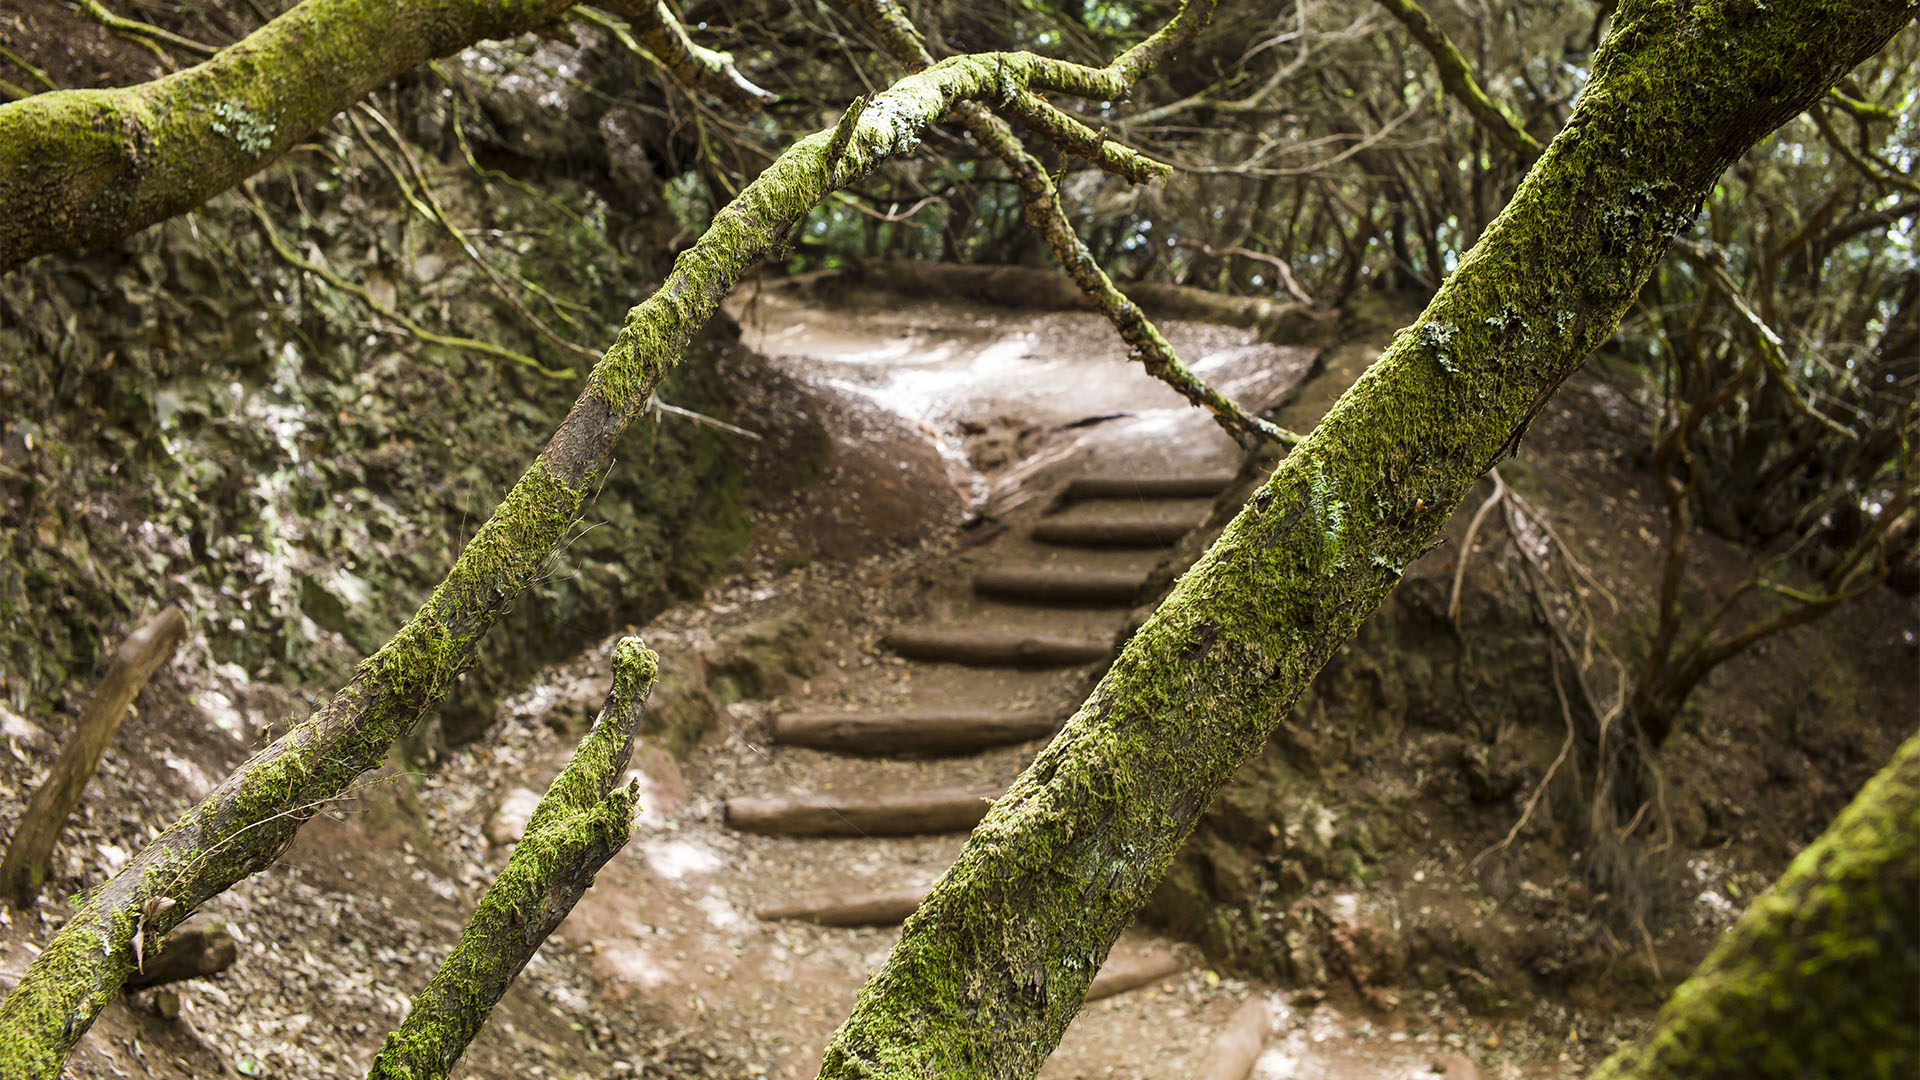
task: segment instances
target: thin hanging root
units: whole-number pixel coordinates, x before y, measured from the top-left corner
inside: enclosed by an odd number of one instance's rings
[[[1604,744],[1612,723],[1624,710],[1628,692],[1626,667],[1605,643],[1596,641],[1592,630],[1596,622],[1590,607],[1576,590],[1557,591],[1581,617],[1586,629],[1583,649],[1575,649],[1568,630],[1554,614],[1549,599],[1551,572],[1522,539],[1521,517],[1523,513],[1547,532],[1569,563],[1571,573],[1579,574],[1613,603],[1613,598],[1579,564],[1542,518],[1511,488],[1501,504],[1508,529],[1522,558],[1527,582],[1541,610],[1543,619],[1563,654],[1575,665],[1575,680],[1589,711],[1599,722],[1598,741]],[[1614,667],[1616,684],[1613,705],[1603,708],[1586,677],[1596,643],[1603,657]]]
[[[1488,475],[1494,485],[1494,490],[1475,512],[1466,531],[1456,563],[1447,610],[1449,620],[1457,631],[1459,626],[1462,589],[1466,570],[1477,534],[1489,512],[1507,496],[1508,490],[1496,469],[1488,469]]]
[[[1509,489],[1506,501],[1539,526],[1567,562],[1574,576],[1606,599],[1615,614],[1621,609],[1617,598],[1598,579],[1573,552],[1542,512],[1517,493]]]
[[[576,374],[570,370],[549,368],[533,358],[506,348],[475,339],[437,333],[426,328],[407,316],[378,302],[366,288],[341,277],[332,270],[303,258],[280,236],[262,207],[247,193],[236,192],[236,199],[251,212],[260,223],[271,247],[282,260],[297,269],[317,277],[335,289],[352,295],[380,317],[398,325],[420,340],[448,347],[481,353],[521,365],[545,377],[560,380],[572,380]]]
[[[0,56],[28,74],[46,90],[55,91],[61,89],[58,83],[54,82],[44,70],[34,65],[23,57],[0,45]],[[20,96],[29,96],[24,90]]]
[[[213,47],[173,33],[157,26],[117,15],[95,0],[75,0],[84,13],[113,32],[130,38],[154,51],[162,59],[163,65],[168,62],[155,43],[164,43],[203,59],[214,56],[219,50]]]
[[[564,338],[529,309],[514,289],[468,240],[449,216],[438,198],[433,192],[424,171],[399,133],[381,112],[369,103],[362,103],[361,107],[387,135],[397,149],[413,178],[411,183],[378,152],[352,112],[345,114],[371,154],[396,181],[404,197],[415,210],[442,228],[474,265],[481,270],[496,291],[533,328],[557,347],[592,360],[599,359],[599,353]],[[516,273],[515,277],[523,287],[551,301],[546,292]],[[417,186],[419,198],[413,193]]]
[[[1576,730],[1570,705],[1561,679],[1558,653],[1550,653],[1554,686],[1565,724],[1566,734],[1558,754],[1530,795],[1520,815],[1503,838],[1479,853],[1467,866],[1469,876],[1488,856],[1509,848],[1532,817],[1536,808],[1558,771],[1568,758],[1575,741]]]

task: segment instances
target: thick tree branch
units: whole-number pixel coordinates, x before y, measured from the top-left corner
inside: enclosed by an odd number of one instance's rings
[[[1382,6],[1404,25],[1417,42],[1432,56],[1444,87],[1492,137],[1525,163],[1532,163],[1543,151],[1543,147],[1511,114],[1491,99],[1481,88],[1464,56],[1416,0],[1379,0]]]
[[[1095,69],[1018,52],[954,57],[880,92],[852,122],[841,153],[829,160],[830,130],[799,140],[715,216],[705,235],[679,257],[660,289],[629,313],[620,334],[590,375],[586,387],[534,462],[461,553],[445,580],[387,645],[359,665],[349,683],[309,718],[251,759],[97,890],[47,946],[0,1008],[0,1074],[11,1080],[51,1078],[132,969],[134,934],[163,935],[205,901],[274,862],[306,819],[383,759],[394,741],[440,700],[475,658],[478,641],[554,555],[627,425],[648,407],[653,389],[746,269],[780,247],[809,211],[827,194],[916,149],[925,130],[960,101],[996,100],[1029,87],[1113,99],[1137,64]]]
[[[389,1034],[369,1074],[370,1080],[438,1080],[447,1076],[513,980],[592,883],[596,873],[628,841],[638,786],[615,787],[630,758],[633,740],[658,671],[658,657],[633,636],[616,644],[613,657],[613,684],[599,717],[536,807],[506,866],[487,888],[455,947],[413,1003],[401,1027]]]
[[[1477,476],[1511,450],[1549,396],[1613,330],[1666,249],[1727,165],[1883,43],[1912,16],[1906,0],[1847,5],[1775,5],[1759,12],[1739,0],[1625,5],[1569,123],[1428,307],[1300,444],[1128,644],[1084,705],[989,813],[923,905],[828,1047],[822,1078],[1031,1077],[1059,1040],[1113,941],[1146,898],[1209,801],[1265,739],[1329,656],[1379,604],[1408,563],[1430,549]]]
[[[403,72],[482,40],[515,36],[550,23],[572,6],[573,0],[306,0],[197,66],[128,88],[49,91],[0,106],[0,274],[41,253],[100,246],[199,205],[270,164],[368,92]],[[675,75],[737,102],[756,102],[766,95],[737,75],[728,56],[695,46],[661,2],[621,0],[616,6],[633,16],[636,33]]]

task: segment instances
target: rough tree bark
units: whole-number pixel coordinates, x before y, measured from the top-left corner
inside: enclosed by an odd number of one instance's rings
[[[455,947],[413,1002],[404,1022],[386,1040],[369,1073],[370,1080],[437,1080],[447,1076],[513,980],[593,882],[594,875],[628,840],[639,786],[616,787],[630,759],[634,737],[658,672],[658,658],[635,637],[626,637],[616,646],[613,657],[613,684],[599,717],[536,807],[506,866],[487,888]]]
[[[1920,1065],[1920,736],[1911,737],[1823,835],[1799,855],[1778,882],[1752,904],[1693,975],[1674,992],[1648,1039],[1613,1056],[1594,1075],[1594,1080],[1795,1080],[1806,1077],[1911,1077]]]
[[[1484,235],[1426,309],[1293,452],[1134,638],[1074,718],[990,812],[921,908],[826,1050],[822,1078],[1032,1077],[1059,1040],[1103,956],[1139,907],[1214,794],[1266,737],[1328,657],[1376,607],[1407,565],[1438,542],[1442,527],[1479,475],[1512,450],[1548,397],[1613,330],[1677,230],[1688,224],[1719,173],[1757,141],[1818,98],[1841,74],[1881,47],[1915,12],[1906,0],[1755,5],[1746,0],[1641,0],[1623,5],[1573,116]]]
[[[788,234],[824,196],[917,147],[924,131],[958,101],[998,99],[1026,88],[1103,100],[1119,99],[1162,58],[1185,43],[1211,15],[1212,0],[1192,0],[1166,27],[1100,70],[1019,52],[954,57],[893,85],[849,113],[836,128],[799,140],[718,214],[697,244],[681,254],[660,289],[633,310],[553,437],[458,557],[448,576],[393,639],[358,666],[351,681],[307,720],[257,754],[86,899],[0,1006],[0,1074],[11,1080],[50,1078],[132,970],[135,935],[161,936],[210,898],[273,863],[308,817],[382,760],[394,741],[445,695],[454,680],[473,662],[477,641],[538,575],[555,552],[627,426],[646,409],[654,388],[747,267],[783,246]]]
[[[51,872],[51,857],[58,838],[95,771],[101,757],[114,738],[129,707],[154,672],[172,656],[186,635],[186,617],[176,608],[167,608],[141,625],[122,643],[84,712],[63,743],[57,759],[23,811],[0,867],[0,891],[22,909],[32,904]]]
[[[201,64],[128,88],[54,90],[0,106],[0,274],[41,253],[100,246],[199,205],[282,157],[342,110],[394,76],[483,40],[515,36],[555,22],[575,0],[306,0]],[[633,21],[633,32],[677,78],[740,103],[756,103],[768,95],[742,78],[727,55],[695,46],[661,0],[614,0],[605,5]]]

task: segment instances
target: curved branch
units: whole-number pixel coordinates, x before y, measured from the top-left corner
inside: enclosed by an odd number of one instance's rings
[[[609,9],[627,19],[636,38],[681,84],[703,90],[736,105],[749,108],[759,108],[775,100],[776,95],[751,82],[738,69],[730,53],[704,47],[694,42],[663,0],[605,0]]]
[[[1382,6],[1408,29],[1410,34],[1433,57],[1443,86],[1493,138],[1526,164],[1541,156],[1544,148],[1510,113],[1492,100],[1475,80],[1470,66],[1454,44],[1415,0],[1379,0]]]

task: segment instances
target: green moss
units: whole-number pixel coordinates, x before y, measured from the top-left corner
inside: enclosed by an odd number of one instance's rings
[[[425,62],[490,37],[512,36],[548,22],[569,5],[561,0],[520,0],[514,3],[461,0],[404,8],[361,0],[305,0],[205,62],[136,86],[109,90],[57,90],[0,106],[0,203],[14,211],[0,218],[0,273],[40,253],[102,245],[198,205],[264,167],[375,87]]]
[[[633,737],[658,672],[658,657],[632,636],[617,644],[613,658],[614,683],[598,720],[537,805],[506,866],[485,891],[458,942],[424,989],[416,996],[404,1023],[387,1037],[369,1076],[396,1080],[425,1080],[447,1076],[512,980],[591,883],[595,873],[628,840],[638,786],[614,787],[629,759]]]
[[[77,1023],[84,1026],[96,1011],[106,1005],[111,993],[87,992],[91,984],[92,952],[101,948],[101,937],[90,931],[63,935],[35,960],[36,965],[46,965],[49,978],[73,988],[71,995],[40,998],[14,1022],[0,1028],[0,1076],[57,1076],[66,1056],[38,1035],[63,1031]]]
[[[1162,873],[1210,798],[1263,743],[1309,681],[1438,534],[1480,473],[1510,451],[1534,412],[1618,322],[1680,223],[1723,167],[1906,22],[1906,7],[1888,3],[1777,7],[1731,36],[1706,29],[1720,5],[1627,4],[1569,124],[1419,320],[1442,328],[1449,370],[1436,363],[1431,332],[1404,333],[1339,401],[1135,635],[1084,705],[991,811],[923,905],[829,1047],[822,1077],[1031,1077],[1059,1039],[1105,953]],[[1510,309],[1525,329],[1517,333],[1487,320]],[[1611,221],[1600,211],[1623,205],[1635,212]]]
[[[1595,1074],[1595,1080],[1685,1080],[1833,1077],[1891,1078],[1912,1076],[1920,1060],[1920,815],[1920,734],[1906,742],[1821,837],[1800,853],[1775,885],[1752,904],[1698,970],[1674,992],[1647,1040],[1614,1056]]]

